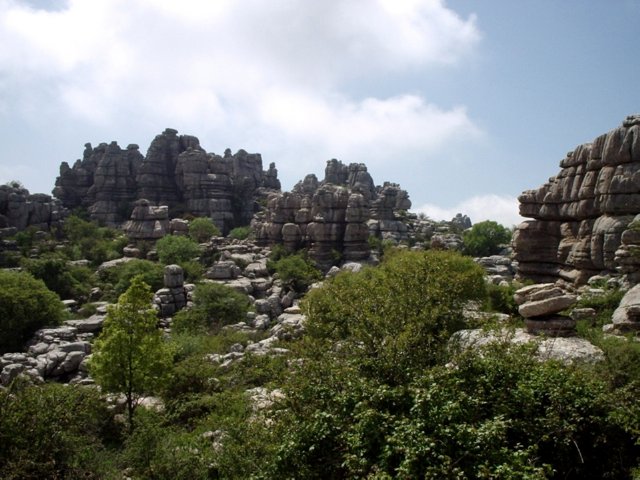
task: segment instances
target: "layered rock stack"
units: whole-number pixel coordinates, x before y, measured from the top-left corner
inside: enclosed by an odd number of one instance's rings
[[[114,142],[108,145],[103,143],[94,149],[86,143],[83,158],[70,167],[66,162],[62,163],[53,194],[69,209],[82,207],[88,210],[92,219],[113,226],[118,226],[128,219],[135,200],[146,199],[153,205],[166,205],[172,211],[210,217],[224,233],[236,226],[247,225],[256,209],[256,200],[266,197],[268,191],[281,189],[274,163],[270,165],[268,171],[262,171],[262,159],[260,154],[250,154],[241,149],[233,156],[228,148],[223,156],[207,153],[200,145],[198,138],[188,135],[179,135],[176,130],[168,128],[153,140],[145,157],[140,153],[137,145],[130,145],[124,151]]]
[[[576,321],[570,317],[558,313],[573,306],[577,300],[575,295],[568,294],[553,284],[547,283],[527,286],[517,290],[514,296],[515,301],[519,305],[518,310],[521,316],[525,318],[525,323],[527,331],[532,334],[543,334],[547,336],[558,337],[571,336],[575,334]]]
[[[170,225],[168,207],[166,206],[155,206],[145,199],[137,200],[130,219],[123,225],[123,229],[126,235],[132,240],[156,240],[161,238],[169,232]]]
[[[320,181],[313,175],[308,175],[289,192],[273,194],[269,196],[265,211],[255,216],[252,223],[258,243],[264,245],[282,243],[290,250],[307,247],[311,256],[321,268],[328,268],[338,260],[359,261],[367,259],[370,254],[368,239],[370,234],[385,238],[401,239],[407,232],[406,226],[400,221],[398,211],[410,208],[411,204],[405,191],[401,190],[398,185],[386,183],[381,187],[376,187],[364,164],[345,165],[337,160],[333,159],[327,162],[324,179]]]
[[[33,226],[41,230],[49,230],[52,226],[57,225],[62,218],[66,215],[66,211],[58,200],[52,199],[51,196],[43,194],[30,194],[28,190],[22,187],[18,184],[8,184],[6,185],[0,185],[0,229],[6,228],[19,230],[23,230],[29,226]]]
[[[591,143],[578,146],[560,162],[561,171],[537,190],[526,190],[519,198],[521,215],[533,219],[522,223],[515,232],[513,241],[519,276],[537,281],[555,281],[559,279],[576,284],[584,284],[592,275],[622,271],[628,273],[629,265],[635,266],[635,260],[630,262],[624,252],[617,253],[623,242],[622,237],[628,226],[640,211],[640,115],[628,116],[620,127],[598,137]],[[635,245],[635,234],[628,233],[623,245]]]
[[[167,265],[164,270],[164,287],[156,292],[154,296],[154,304],[157,305],[159,316],[163,318],[170,317],[187,305],[188,295],[188,291],[185,286],[184,281],[184,273],[182,268],[178,265]]]

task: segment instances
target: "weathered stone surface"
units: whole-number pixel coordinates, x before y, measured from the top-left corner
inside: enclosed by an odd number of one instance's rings
[[[315,175],[308,175],[293,188],[292,192],[273,194],[268,198],[266,211],[255,216],[252,222],[257,241],[263,245],[281,243],[290,250],[308,247],[310,255],[319,266],[326,269],[338,261],[361,261],[369,258],[370,250],[368,242],[369,235],[395,240],[408,239],[407,226],[399,219],[399,212],[407,210],[411,205],[407,193],[394,184],[386,183],[381,187],[375,187],[373,181],[364,164],[351,164],[347,166],[332,158],[327,162],[324,178],[320,183]]]
[[[165,205],[172,211],[210,217],[224,234],[235,226],[248,225],[256,208],[256,200],[265,198],[266,192],[280,189],[277,171],[273,163],[263,172],[261,154],[250,154],[240,149],[234,156],[228,149],[223,156],[208,153],[201,147],[198,138],[188,135],[178,135],[176,130],[168,128],[153,140],[144,158],[136,145],[129,145],[125,151],[114,142],[108,145],[104,143],[94,149],[87,143],[83,157],[71,167],[65,162],[61,165],[54,194],[66,208],[84,207],[88,209],[92,219],[114,226],[119,225],[127,219],[136,199],[147,199],[152,206]]]
[[[524,329],[489,331],[485,331],[481,329],[462,330],[455,333],[452,337],[452,343],[463,348],[481,348],[492,343],[498,343],[509,342],[515,345],[534,343],[537,347],[535,354],[540,361],[551,360],[557,360],[567,364],[572,364],[576,362],[596,363],[604,360],[604,354],[601,349],[595,346],[585,339],[577,337],[569,338],[544,338],[527,333]]]
[[[521,315],[526,318],[540,317],[550,315],[559,312],[568,308],[575,304],[577,298],[573,295],[562,295],[540,300],[527,302],[519,306],[518,310]]]
[[[640,283],[626,292],[619,305],[612,315],[612,326],[605,325],[605,330],[614,333],[624,333],[632,331],[640,331]]]
[[[559,279],[576,284],[584,284],[591,276],[601,273],[616,273],[633,274],[637,272],[636,248],[639,236],[627,227],[640,211],[640,125],[634,124],[636,116],[630,116],[618,128],[596,138],[593,142],[581,145],[567,155],[560,163],[561,171],[538,189],[523,192],[519,198],[521,215],[535,219],[522,223],[515,232],[513,242],[519,277],[541,281],[554,281]],[[630,281],[635,284],[639,279],[630,274]]]
[[[153,206],[149,200],[142,199],[136,201],[130,220],[123,225],[123,230],[128,237],[133,240],[156,240],[165,236],[169,230],[169,214],[167,206]]]
[[[60,221],[68,214],[67,210],[62,206],[61,202],[48,195],[42,194],[30,194],[28,190],[17,184],[0,185],[0,228],[14,228],[17,230],[22,230],[30,226],[43,230],[48,230],[53,226],[59,225]]]

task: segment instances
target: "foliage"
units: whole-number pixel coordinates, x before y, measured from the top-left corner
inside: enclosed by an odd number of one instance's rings
[[[207,217],[198,217],[189,222],[189,235],[195,242],[202,243],[208,241],[212,237],[221,235],[219,228],[215,225],[211,219]]]
[[[237,227],[232,229],[229,233],[228,235],[230,238],[239,240],[243,240],[248,238],[251,232],[251,227],[249,226],[240,226],[242,227]]]
[[[453,360],[455,366],[433,366],[404,384],[395,386],[361,375],[357,367],[337,356],[308,358],[288,386],[284,409],[280,412],[278,424],[270,427],[279,441],[272,461],[263,478],[475,478],[508,479],[573,478],[577,479],[626,478],[638,455],[632,430],[638,426],[637,421],[628,423],[628,409],[637,391],[614,396],[606,383],[588,370],[568,367],[552,362],[538,362],[528,348],[514,348],[498,345],[479,352],[466,352]]]
[[[105,269],[100,272],[100,277],[102,281],[113,286],[114,293],[118,296],[122,294],[129,288],[134,277],[139,276],[154,292],[163,287],[164,281],[164,269],[160,264],[146,260],[138,259],[134,259],[108,269]]]
[[[491,284],[487,285],[487,298],[486,307],[488,311],[504,313],[511,315],[516,315],[518,312],[518,305],[515,303],[514,296],[515,291],[519,288],[516,284],[512,283],[506,286],[504,286]]]
[[[68,257],[76,260],[83,259],[88,259],[96,266],[106,261],[121,257],[123,248],[127,245],[128,240],[121,232],[105,227],[100,227],[96,223],[85,220],[75,215],[71,215],[64,220],[63,232],[71,245],[65,250]]]
[[[133,414],[137,404],[137,400],[140,395],[155,392],[161,387],[170,368],[172,358],[170,348],[165,342],[160,331],[156,327],[156,313],[150,306],[152,295],[150,288],[143,281],[141,277],[135,277],[129,288],[120,298],[117,305],[111,307],[108,312],[101,335],[95,343],[94,350],[90,365],[91,373],[98,384],[106,391],[125,393],[129,425],[133,427]]]
[[[200,247],[196,242],[189,238],[182,236],[168,235],[157,241],[156,247],[160,261],[165,265],[174,264],[178,264],[192,260],[200,254]]]
[[[30,339],[35,331],[46,326],[55,326],[62,321],[64,313],[63,306],[58,295],[48,289],[42,280],[35,279],[29,274],[25,272],[17,272],[0,270],[0,353],[21,351],[26,341]]]
[[[59,255],[49,255],[33,259],[22,259],[21,266],[35,277],[42,280],[47,286],[51,290],[57,293],[62,299],[84,299],[88,296],[91,282],[92,282],[92,272],[88,267],[74,266],[70,265],[66,259]]]
[[[248,310],[249,302],[247,297],[231,288],[218,283],[208,282],[197,285],[194,294],[194,304],[192,308],[183,310],[174,317],[174,329],[178,332],[203,332],[211,330],[217,330],[221,327],[244,319]]]
[[[467,301],[484,298],[485,287],[482,269],[470,259],[451,252],[436,251],[420,252],[399,251],[387,257],[380,267],[365,269],[357,273],[344,272],[329,280],[320,288],[309,291],[302,306],[308,317],[308,334],[315,338],[342,341],[342,349],[347,349],[364,370],[392,381],[401,381],[413,372],[433,364],[441,357],[443,349],[451,333],[463,327],[463,307]]]
[[[91,388],[53,384],[0,390],[0,469],[3,479],[52,478],[105,478],[104,462],[97,458],[105,458],[104,444],[112,440],[115,433],[111,414],[95,389]]]
[[[477,223],[470,229],[463,233],[464,252],[469,255],[476,257],[483,257],[497,254],[501,251],[501,246],[510,242],[511,238],[511,231],[498,223],[494,221],[487,220],[482,222]]]
[[[313,283],[320,280],[322,276],[321,272],[307,259],[301,254],[296,254],[283,257],[274,262],[269,266],[277,273],[283,284],[297,292],[303,292]]]

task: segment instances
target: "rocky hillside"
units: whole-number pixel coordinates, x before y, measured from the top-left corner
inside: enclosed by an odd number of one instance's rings
[[[640,247],[639,221],[634,221],[640,209],[640,115],[634,115],[626,118],[621,126],[596,138],[590,143],[579,145],[560,162],[560,172],[539,188],[523,192],[520,198],[520,215],[534,219],[523,222],[515,233],[513,242],[520,277],[539,281],[554,281],[559,279],[576,284],[583,284],[592,276],[598,274],[626,274],[631,283],[637,283],[640,258],[636,253]]]
[[[263,172],[261,154],[250,154],[241,149],[234,155],[228,149],[222,156],[206,152],[200,145],[198,138],[188,135],[179,135],[176,130],[168,128],[152,141],[145,157],[139,150],[138,145],[131,144],[124,150],[115,142],[101,144],[94,148],[86,143],[82,160],[77,160],[71,168],[67,162],[62,163],[53,193],[67,209],[82,207],[88,210],[92,219],[108,225],[115,226],[129,219],[135,200],[146,199],[156,205],[167,205],[174,214],[187,213],[197,216],[209,216],[224,233],[235,226],[248,225],[256,208],[256,200],[264,195],[265,190],[280,190],[280,185],[274,163]]]

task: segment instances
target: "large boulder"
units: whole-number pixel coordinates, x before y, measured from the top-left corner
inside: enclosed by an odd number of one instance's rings
[[[555,281],[559,279],[575,284],[584,284],[591,276],[601,273],[635,273],[637,264],[633,254],[637,239],[628,227],[640,210],[640,116],[633,115],[626,118],[621,126],[571,151],[560,163],[560,172],[538,189],[525,191],[519,196],[521,216],[534,219],[523,222],[514,233],[513,243],[519,277],[536,281]]]

